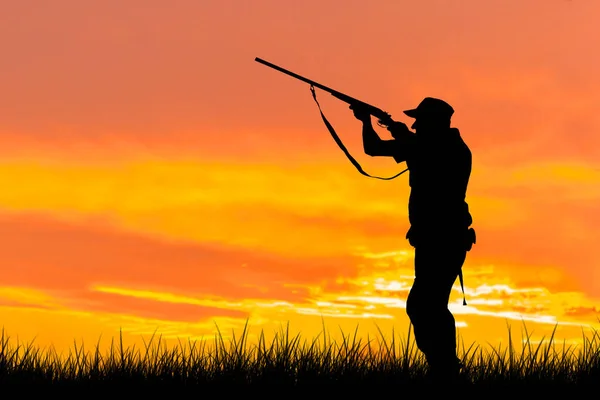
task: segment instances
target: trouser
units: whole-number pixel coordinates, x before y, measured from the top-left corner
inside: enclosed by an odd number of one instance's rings
[[[456,348],[456,335],[455,320],[448,308],[449,299],[452,287],[466,258],[466,251],[463,246],[449,243],[441,244],[428,244],[424,243],[415,247],[415,278],[407,300],[406,311],[413,326],[413,330],[417,347],[424,353],[430,368],[446,369],[457,365]]]

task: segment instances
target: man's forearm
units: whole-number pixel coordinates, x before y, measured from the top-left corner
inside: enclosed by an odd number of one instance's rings
[[[373,127],[370,119],[363,122],[362,132],[363,140],[363,146],[365,154],[370,155],[374,155],[378,148],[380,148],[382,140],[379,136],[375,131]]]

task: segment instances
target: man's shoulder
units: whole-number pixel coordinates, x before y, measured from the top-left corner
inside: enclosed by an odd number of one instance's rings
[[[452,128],[449,128],[449,132],[451,137],[456,138],[460,138],[462,141],[462,136],[460,131],[459,128],[454,127],[450,127]]]
[[[464,140],[459,129],[455,127],[449,128],[450,136],[458,141],[458,143],[459,143],[468,149],[468,146]]]

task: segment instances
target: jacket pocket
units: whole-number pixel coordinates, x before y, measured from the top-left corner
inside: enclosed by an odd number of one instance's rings
[[[467,231],[466,239],[465,243],[466,249],[466,251],[470,251],[472,248],[473,244],[476,244],[476,233],[474,229],[470,227]]]

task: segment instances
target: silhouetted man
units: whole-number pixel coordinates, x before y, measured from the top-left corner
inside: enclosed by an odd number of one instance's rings
[[[470,227],[472,220],[465,198],[471,170],[472,157],[471,152],[456,128],[451,128],[452,107],[442,100],[427,97],[416,108],[403,112],[415,120],[412,133],[402,122],[395,122],[388,126],[393,140],[382,140],[373,129],[370,115],[356,105],[350,106],[356,118],[363,122],[363,136],[364,150],[367,155],[393,157],[397,163],[406,161],[409,172],[409,184],[411,188],[408,207],[410,227],[406,237],[415,250],[414,262],[415,278],[407,300],[406,311],[412,323],[417,346],[426,356],[432,378],[454,377],[459,373],[460,363],[456,355],[456,331],[454,318],[448,308],[449,297],[454,283],[461,270],[467,254],[475,240],[475,232]]]

